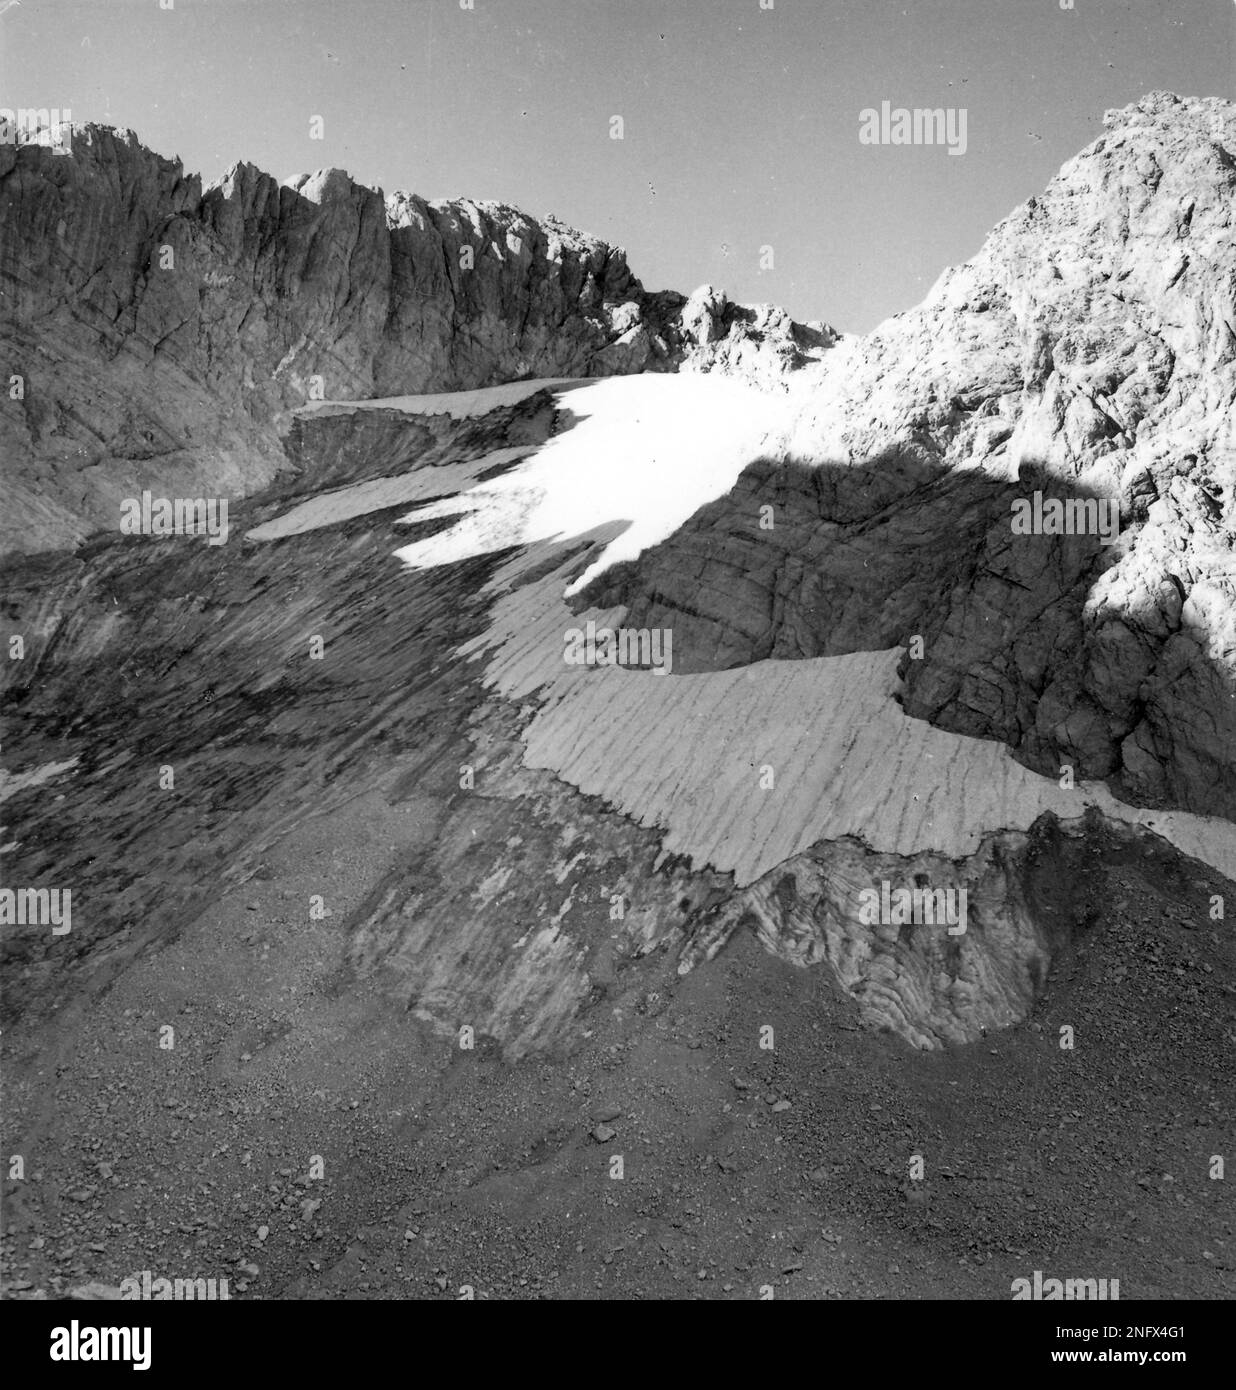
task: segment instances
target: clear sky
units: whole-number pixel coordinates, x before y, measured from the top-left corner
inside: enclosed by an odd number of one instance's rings
[[[362,183],[435,197],[492,198],[560,218],[627,248],[633,269],[649,288],[691,289],[709,280],[742,301],[780,303],[801,319],[817,318],[860,332],[919,301],[944,267],[973,255],[990,226],[1045,184],[1061,163],[1100,133],[1102,112],[1157,88],[1193,95],[1234,96],[1236,9],[1232,0],[1075,0],[1071,11],[1058,0],[772,0],[576,0],[424,0],[0,0],[0,106],[70,107],[74,118],[131,127],[147,144],[211,180],[242,158],[277,176],[340,165]],[[860,145],[859,112],[887,100],[895,107],[966,108],[967,149],[959,158],[943,147]],[[310,139],[312,116],[323,117],[325,139]],[[773,247],[773,269],[760,269],[762,246]],[[623,140],[610,138],[615,115],[623,117]]]

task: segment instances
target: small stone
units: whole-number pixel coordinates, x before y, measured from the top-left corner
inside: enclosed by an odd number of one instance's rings
[[[596,1142],[603,1143],[613,1139],[616,1135],[616,1131],[610,1126],[603,1124],[598,1124],[591,1132],[591,1136]]]
[[[124,1296],[120,1287],[110,1286],[94,1281],[70,1289],[68,1295],[70,1299],[82,1301],[92,1300],[109,1301],[122,1300]]]

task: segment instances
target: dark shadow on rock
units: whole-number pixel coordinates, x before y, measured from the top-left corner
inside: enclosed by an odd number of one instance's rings
[[[576,600],[577,607],[625,605],[628,627],[673,629],[675,674],[732,668],[767,659],[789,660],[904,647],[902,701],[908,714],[952,732],[1003,741],[1024,765],[1055,778],[1070,764],[1077,779],[1101,779],[1129,803],[1236,818],[1236,710],[1231,671],[1210,657],[1205,635],[1182,629],[1183,584],[1170,570],[1126,560],[1130,578],[1097,603],[1094,587],[1117,562],[1123,546],[1105,546],[1097,534],[1014,534],[1013,502],[1041,497],[1091,507],[1074,520],[1103,523],[1102,498],[1056,480],[1043,465],[1024,466],[1017,480],[949,468],[906,450],[856,465],[754,462],[729,493],[702,508],[665,542],[599,576]],[[1122,506],[1120,535],[1139,530],[1157,493],[1149,476]]]

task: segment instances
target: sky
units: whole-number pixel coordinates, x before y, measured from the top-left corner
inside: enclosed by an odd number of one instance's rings
[[[363,184],[436,198],[459,196],[508,202],[535,216],[550,213],[627,250],[632,268],[649,290],[714,284],[739,301],[780,303],[800,320],[820,319],[845,332],[863,332],[921,300],[944,269],[975,254],[991,226],[1044,186],[1062,164],[1101,133],[1102,113],[1156,89],[1232,99],[1236,91],[1236,7],[1231,0],[1071,0],[939,0],[470,0],[375,0],[0,0],[0,107],[68,107],[73,118],[132,128],[147,145],[210,181],[243,159],[279,177],[340,166]],[[860,113],[882,104],[966,111],[966,148],[861,143]]]

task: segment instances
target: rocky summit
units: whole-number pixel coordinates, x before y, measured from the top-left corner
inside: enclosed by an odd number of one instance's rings
[[[7,1153],[26,1155],[5,1186],[8,1286],[22,1296],[105,1297],[126,1279],[192,1268],[252,1297],[1009,1297],[1010,1282],[1047,1268],[1118,1275],[1121,1297],[1232,1297],[1236,1246],[1212,1162],[1224,1153],[1236,996],[1236,105],[1157,92],[1105,116],[1103,133],[911,309],[862,337],[732,302],[721,289],[647,292],[617,247],[502,205],[382,194],[335,169],[281,183],[245,164],[209,188],[123,131],[75,126],[69,156],[32,145],[0,148],[4,642],[3,929]]]

